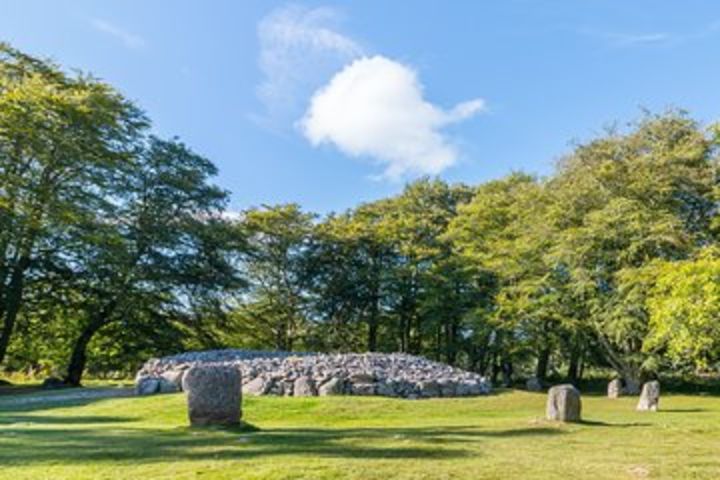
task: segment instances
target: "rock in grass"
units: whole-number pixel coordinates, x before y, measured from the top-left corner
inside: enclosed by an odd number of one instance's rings
[[[577,422],[581,420],[581,404],[580,393],[572,384],[564,384],[552,387],[548,392],[547,406],[546,415],[548,420],[566,422]]]
[[[660,385],[658,381],[651,381],[644,384],[637,407],[637,411],[657,411],[658,409],[660,393]]]
[[[542,383],[539,378],[535,377],[530,377],[526,382],[526,390],[532,392],[538,392],[542,391],[543,387]]]
[[[608,398],[614,399],[618,398],[622,395],[623,391],[623,387],[622,380],[618,378],[615,378],[608,383],[607,392]]]
[[[184,376],[183,381],[183,390],[187,392],[188,410],[189,418],[191,426],[219,425],[228,426],[239,424],[241,416],[241,373],[236,367],[219,365],[204,365],[190,368]]]

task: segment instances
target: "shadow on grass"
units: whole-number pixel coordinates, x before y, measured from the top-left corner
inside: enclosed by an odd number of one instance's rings
[[[255,431],[253,426],[224,429],[193,428],[185,427],[168,430],[126,428],[121,424],[115,427],[104,425],[94,428],[57,429],[37,427],[29,428],[0,428],[0,464],[26,465],[48,463],[74,464],[92,462],[112,462],[128,460],[138,463],[174,460],[243,459],[300,455],[318,457],[357,459],[451,459],[478,455],[477,450],[469,450],[466,445],[487,439],[501,437],[545,437],[565,434],[562,430],[542,427],[505,430],[489,430],[467,427],[323,429],[317,428],[280,428]],[[87,417],[88,423],[96,423],[97,418]]]
[[[40,425],[44,424],[55,425],[71,425],[92,424],[115,423],[125,423],[137,420],[131,417],[109,416],[72,416],[68,417],[62,416],[19,415],[4,416],[0,415],[0,425],[27,424]]]
[[[710,410],[702,408],[691,408],[681,409],[683,408],[675,409],[668,409],[660,408],[659,412],[662,413],[694,413],[709,412]]]
[[[607,427],[622,428],[643,427],[652,426],[653,424],[645,422],[618,423],[610,423],[602,421],[590,420],[582,420],[577,424],[588,426],[598,426]]]

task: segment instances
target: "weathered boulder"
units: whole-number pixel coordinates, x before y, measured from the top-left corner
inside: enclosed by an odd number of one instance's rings
[[[258,376],[246,383],[242,387],[242,393],[248,395],[254,396],[258,396],[266,394],[272,385],[271,381],[267,381],[265,378]]]
[[[164,378],[160,378],[158,381],[158,386],[157,393],[173,393],[181,391],[181,387],[180,387],[175,383]]]
[[[176,392],[182,390],[182,380],[186,370],[184,369],[172,369],[163,373],[161,376],[160,393]]]
[[[607,394],[608,398],[615,399],[620,397],[623,393],[623,384],[621,379],[615,378],[608,383],[607,390]]]
[[[530,377],[526,382],[526,390],[529,391],[534,392],[538,392],[542,391],[543,387],[542,382],[536,377]]]
[[[639,401],[637,407],[638,411],[658,411],[660,392],[660,385],[658,381],[651,381],[645,383],[643,386]]]
[[[439,382],[434,380],[426,381],[417,382],[416,386],[418,391],[420,392],[422,396],[431,397],[437,397],[441,395],[441,388]]]
[[[577,422],[581,420],[581,405],[580,392],[571,384],[556,385],[549,389],[547,403],[546,416],[548,420],[566,422]]]
[[[363,396],[371,396],[376,394],[376,385],[373,383],[352,383],[350,388],[350,392],[352,395]]]
[[[294,381],[293,390],[293,396],[316,396],[318,394],[313,381],[309,376],[301,376]]]
[[[141,377],[136,380],[136,385],[135,390],[137,395],[149,395],[154,394],[159,392],[160,382],[159,378],[145,377]]]
[[[319,386],[318,393],[320,396],[324,396],[343,395],[345,392],[345,381],[337,377],[331,377],[331,378]]]
[[[219,365],[204,365],[190,368],[183,378],[183,390],[187,392],[188,410],[189,418],[191,426],[216,425],[235,425],[240,422],[241,414],[241,373],[236,367]]]

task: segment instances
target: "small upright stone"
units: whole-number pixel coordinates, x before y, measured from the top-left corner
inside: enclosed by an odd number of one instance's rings
[[[581,420],[581,404],[580,393],[572,384],[565,384],[552,387],[548,392],[546,415],[548,420],[566,422],[576,422]]]
[[[637,407],[637,411],[657,411],[658,409],[660,393],[660,385],[658,381],[651,381],[644,384],[642,390],[640,398]]]
[[[537,377],[530,377],[526,382],[526,390],[528,391],[535,392],[539,392],[543,389],[542,382]]]
[[[608,383],[607,392],[608,398],[614,399],[618,398],[622,395],[623,391],[623,387],[622,380],[618,378],[615,378]]]
[[[239,370],[233,366],[211,365],[191,367],[183,377],[183,390],[187,392],[189,420],[192,426],[215,425],[236,425],[240,422],[241,414],[241,375]]]

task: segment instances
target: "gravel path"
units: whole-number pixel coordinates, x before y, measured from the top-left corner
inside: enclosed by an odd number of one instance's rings
[[[37,404],[45,404],[68,403],[77,401],[124,397],[129,397],[134,395],[134,388],[83,388],[81,389],[65,390],[28,394],[23,394],[15,396],[7,396],[0,398],[0,410],[5,406],[25,406]]]

